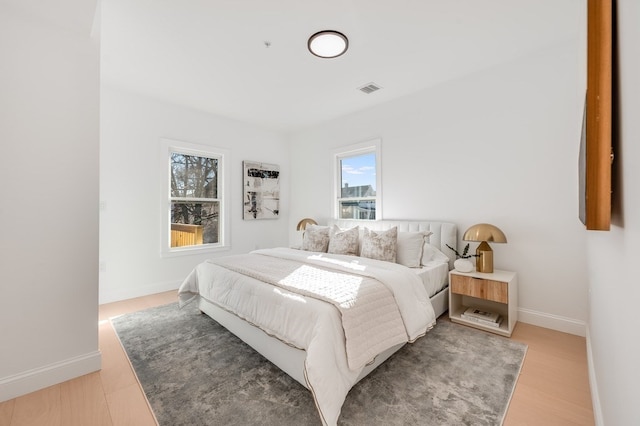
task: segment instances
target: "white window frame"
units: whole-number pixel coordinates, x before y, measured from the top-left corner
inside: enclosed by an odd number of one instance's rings
[[[343,220],[351,220],[349,219],[340,219],[340,202],[348,199],[342,198],[341,160],[345,158],[361,155],[369,153],[374,153],[376,158],[376,197],[368,197],[348,198],[355,200],[360,200],[366,198],[374,198],[376,206],[376,221],[382,219],[382,182],[381,151],[382,139],[376,139],[336,149],[333,153],[334,180],[333,185],[333,218]]]
[[[228,174],[230,158],[229,150],[209,146],[168,139],[161,139],[161,153],[160,158],[162,183],[161,188],[161,219],[162,223],[161,240],[161,257],[168,257],[203,254],[226,250],[230,250],[229,225],[230,211],[228,199],[230,178]],[[170,217],[171,201],[170,183],[171,173],[171,155],[174,151],[184,154],[218,159],[218,199],[220,203],[219,232],[219,241],[215,243],[180,247],[170,247],[171,231]]]

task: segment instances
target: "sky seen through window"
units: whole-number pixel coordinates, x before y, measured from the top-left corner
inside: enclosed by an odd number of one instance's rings
[[[351,187],[367,185],[371,185],[375,191],[376,189],[376,180],[375,153],[369,153],[365,154],[341,159],[342,175],[341,187],[344,187],[346,182],[350,188]]]

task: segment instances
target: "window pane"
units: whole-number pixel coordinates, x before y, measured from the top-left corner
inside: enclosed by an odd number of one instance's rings
[[[205,244],[219,243],[219,202],[201,203],[171,202],[171,247],[176,247]]]
[[[376,158],[375,153],[369,153],[365,154],[340,159],[341,173],[341,198],[366,197],[374,197],[376,194]]]
[[[376,210],[376,204],[374,200],[353,200],[349,201],[340,201],[340,207],[339,209],[340,219],[356,219],[375,220]]]
[[[218,198],[217,190],[218,180],[218,159],[212,158],[188,155],[175,152],[171,154],[171,197],[178,197],[205,198]]]

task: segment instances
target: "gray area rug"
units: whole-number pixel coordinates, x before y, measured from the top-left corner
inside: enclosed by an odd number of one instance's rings
[[[161,426],[197,425],[321,425],[311,393],[209,317],[199,313],[194,303],[180,310],[175,303],[117,317],[111,320],[126,351]],[[439,319],[433,330],[413,344],[406,345],[351,390],[343,406],[339,421],[339,425],[500,425],[506,412],[527,348],[525,344]]]

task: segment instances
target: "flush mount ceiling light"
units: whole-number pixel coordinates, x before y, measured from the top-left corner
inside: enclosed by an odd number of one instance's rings
[[[314,55],[323,58],[334,58],[340,56],[345,53],[348,47],[348,40],[346,36],[338,31],[329,30],[325,30],[316,33],[311,36],[308,41],[308,50]]]

